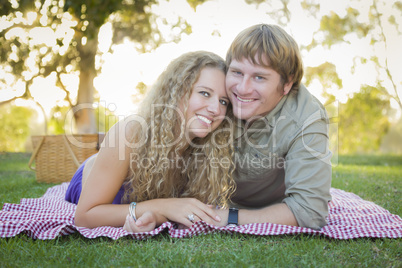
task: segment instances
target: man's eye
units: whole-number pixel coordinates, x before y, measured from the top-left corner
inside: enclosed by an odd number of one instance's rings
[[[233,74],[239,76],[241,76],[243,74],[239,71],[232,71]]]
[[[256,76],[255,79],[258,80],[263,80],[265,78],[261,76]]]

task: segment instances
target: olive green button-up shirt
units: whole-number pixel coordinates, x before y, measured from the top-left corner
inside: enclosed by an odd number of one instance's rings
[[[319,101],[309,93],[302,84],[297,92],[285,95],[274,109],[266,116],[258,119],[249,125],[243,121],[239,121],[235,126],[235,160],[236,168],[234,174],[234,179],[238,187],[232,199],[233,205],[242,208],[260,208],[277,203],[284,202],[291,210],[300,226],[318,229],[326,225],[326,219],[328,212],[328,203],[331,199],[330,190],[332,173],[330,160],[332,155],[329,149],[328,125],[329,121],[325,109]]]

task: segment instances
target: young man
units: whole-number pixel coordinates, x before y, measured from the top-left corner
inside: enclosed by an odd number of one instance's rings
[[[319,101],[309,93],[305,87],[300,84],[303,74],[303,65],[298,46],[292,37],[278,26],[262,24],[253,26],[243,31],[236,37],[228,51],[226,59],[228,67],[226,82],[226,89],[233,106],[234,114],[237,119],[235,126],[235,156],[236,168],[234,173],[237,189],[232,199],[234,207],[228,211],[222,210],[218,212],[222,219],[230,224],[271,223],[299,226],[318,229],[326,225],[326,217],[328,213],[328,203],[331,198],[329,191],[331,183],[331,153],[328,148],[328,119],[325,109]]]

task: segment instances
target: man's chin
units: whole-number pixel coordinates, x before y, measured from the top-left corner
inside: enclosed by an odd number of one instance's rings
[[[234,110],[234,114],[235,118],[242,120],[246,120],[246,121],[251,117],[247,114],[239,112],[237,114]]]

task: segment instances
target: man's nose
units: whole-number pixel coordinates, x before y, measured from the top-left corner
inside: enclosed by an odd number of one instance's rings
[[[252,92],[251,83],[250,79],[247,77],[242,77],[242,78],[239,82],[237,86],[237,93],[242,96],[245,96]]]

